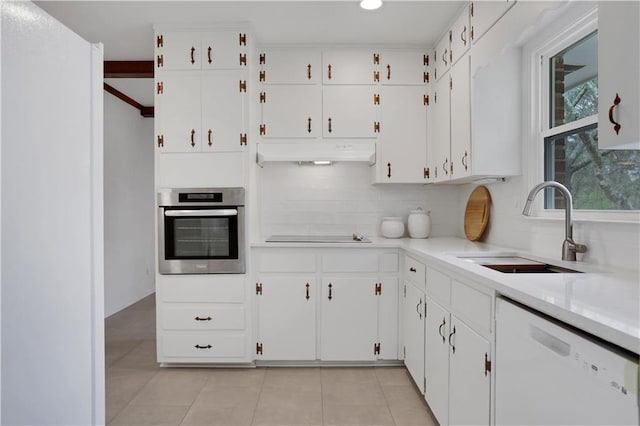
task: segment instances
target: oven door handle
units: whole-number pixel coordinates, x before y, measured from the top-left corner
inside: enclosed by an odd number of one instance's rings
[[[164,215],[168,217],[192,217],[213,216],[220,217],[235,216],[239,215],[237,209],[213,209],[205,210],[207,209],[187,210],[175,210],[165,210]]]

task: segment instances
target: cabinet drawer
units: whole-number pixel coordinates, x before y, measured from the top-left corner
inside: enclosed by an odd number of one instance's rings
[[[405,277],[417,285],[419,288],[424,289],[426,280],[426,268],[424,264],[406,255],[405,260]]]
[[[177,334],[163,335],[162,344],[163,353],[165,357],[207,358],[237,358],[245,356],[245,334],[192,333],[194,334]]]
[[[458,316],[466,321],[481,333],[486,335],[490,332],[491,310],[491,297],[472,288],[458,281],[454,280],[451,286],[451,304],[452,310]]]
[[[312,253],[287,251],[285,252],[262,252],[257,255],[258,259],[258,272],[290,272],[294,273],[301,272],[316,272],[316,256]]]
[[[428,295],[440,303],[447,307],[450,305],[451,299],[451,278],[447,275],[433,268],[427,268],[427,278],[426,287]]]
[[[157,282],[161,290],[161,301],[166,302],[195,302],[240,303],[244,302],[245,284],[245,275],[179,275],[166,277],[160,276]]]
[[[210,305],[178,306],[169,306],[165,305],[162,309],[162,327],[166,330],[243,330],[245,327],[245,310],[243,306],[214,306]]]
[[[378,255],[374,253],[336,253],[334,254],[327,254],[322,256],[322,272],[378,272]]]

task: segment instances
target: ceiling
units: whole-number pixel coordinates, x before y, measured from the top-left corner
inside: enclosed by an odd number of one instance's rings
[[[218,23],[249,22],[257,44],[313,44],[324,45],[347,44],[433,45],[453,20],[466,2],[456,1],[414,1],[386,0],[380,10],[366,11],[360,8],[358,0],[328,1],[241,1],[34,1],[39,6],[86,40],[104,43],[105,60],[154,60],[154,24],[214,25]],[[150,81],[127,81],[123,79],[109,79],[108,83],[145,105],[153,105],[153,87]]]

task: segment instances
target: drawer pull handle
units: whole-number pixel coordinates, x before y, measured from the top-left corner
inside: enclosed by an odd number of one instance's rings
[[[416,268],[412,267],[410,267],[409,270],[411,272],[415,272],[413,273],[417,272]]]
[[[455,346],[456,345],[452,344],[452,336],[454,336],[456,332],[455,326],[454,324],[453,330],[449,335],[449,344],[452,348],[452,353],[455,354]]]
[[[443,319],[443,321],[441,325],[439,327],[438,332],[441,337],[442,337],[443,343],[444,345],[446,341],[444,334],[442,332],[442,328],[446,325],[446,321],[444,316]]]
[[[211,349],[212,347],[212,345],[200,346],[202,345],[196,344],[194,347],[198,349]]]
[[[194,318],[197,321],[211,321],[212,319],[213,318],[209,316],[207,317],[200,317],[198,316]]]

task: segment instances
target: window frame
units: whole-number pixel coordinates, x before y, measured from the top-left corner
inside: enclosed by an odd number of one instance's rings
[[[523,83],[525,87],[524,123],[527,124],[524,137],[525,146],[523,150],[526,188],[525,197],[529,190],[544,180],[545,174],[544,142],[547,137],[579,129],[598,122],[598,114],[550,128],[550,85],[549,62],[550,58],[598,29],[598,14],[597,3],[577,2],[574,7],[568,9],[556,20],[545,27],[538,35],[527,42],[523,49]],[[575,221],[616,222],[640,223],[640,210],[595,210],[575,209],[573,217]],[[532,218],[554,220],[564,219],[564,209],[545,209],[543,194],[539,194],[534,203]]]

